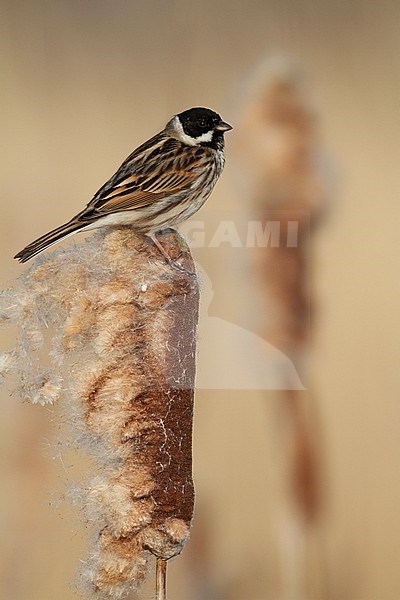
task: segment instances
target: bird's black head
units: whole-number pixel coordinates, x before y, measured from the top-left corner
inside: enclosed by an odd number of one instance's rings
[[[210,109],[197,107],[190,109],[178,114],[171,122],[178,135],[179,139],[188,145],[197,146],[197,145],[210,147],[218,150],[222,150],[224,146],[224,133],[232,129],[232,127],[221,119],[220,115]]]

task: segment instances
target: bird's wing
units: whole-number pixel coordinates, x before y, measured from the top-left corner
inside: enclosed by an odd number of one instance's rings
[[[102,216],[116,212],[143,208],[162,198],[177,194],[190,188],[204,171],[205,165],[202,159],[203,149],[185,146],[179,142],[162,134],[159,134],[133,152],[124,162],[115,174],[96,194],[81,214],[81,218],[91,218],[95,216]]]

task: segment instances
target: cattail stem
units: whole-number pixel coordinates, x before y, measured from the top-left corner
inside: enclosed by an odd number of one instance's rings
[[[161,558],[157,558],[156,565],[156,600],[167,600],[166,580],[167,578],[167,561]]]

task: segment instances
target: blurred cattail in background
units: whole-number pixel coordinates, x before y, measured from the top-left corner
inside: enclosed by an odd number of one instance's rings
[[[18,394],[34,403],[51,404],[61,397],[77,444],[85,446],[96,460],[98,472],[81,486],[79,500],[88,520],[98,531],[97,541],[84,564],[81,581],[98,597],[123,598],[143,582],[151,553],[158,558],[158,598],[164,598],[166,561],[181,552],[188,537],[194,502],[191,449],[195,363],[195,338],[198,310],[197,277],[178,272],[167,265],[157,249],[133,234],[128,227],[98,233],[66,249],[39,257],[12,288],[2,294],[0,317],[3,322],[16,325],[18,336],[17,346],[1,356],[2,375],[14,372]],[[178,234],[172,231],[162,235],[163,244],[173,257],[182,252],[185,266],[194,269],[188,249]],[[39,352],[49,348],[50,364]]]
[[[312,253],[309,237],[323,210],[325,192],[324,179],[320,166],[321,162],[316,114],[302,73],[286,60],[271,60],[260,66],[254,77],[252,88],[242,109],[237,151],[252,205],[250,218],[262,223],[263,229],[272,223],[279,224],[276,239],[270,238],[270,243],[252,253],[251,266],[255,283],[260,293],[259,298],[260,317],[257,326],[267,340],[286,354],[293,363],[304,384],[308,386],[308,370],[313,301],[310,292],[310,268]],[[294,389],[288,373],[280,394],[285,426],[282,431],[282,443],[289,450],[285,453],[287,462],[288,496],[280,508],[278,542],[281,549],[282,576],[284,598],[308,598],[306,578],[306,558],[307,530],[317,518],[321,509],[318,434],[318,423],[315,417],[314,401],[307,392]]]

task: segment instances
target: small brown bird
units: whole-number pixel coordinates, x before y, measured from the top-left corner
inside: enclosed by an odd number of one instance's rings
[[[224,163],[224,133],[232,129],[218,114],[208,108],[192,108],[174,116],[162,131],[133,151],[116,172],[99,190],[85,208],[68,222],[32,242],[14,257],[22,263],[63,239],[75,233],[105,226],[122,225],[131,225],[134,231],[150,237],[168,262],[174,266],[180,268],[168,255],[156,237],[156,233],[187,219],[200,209],[211,193],[223,169]]]

